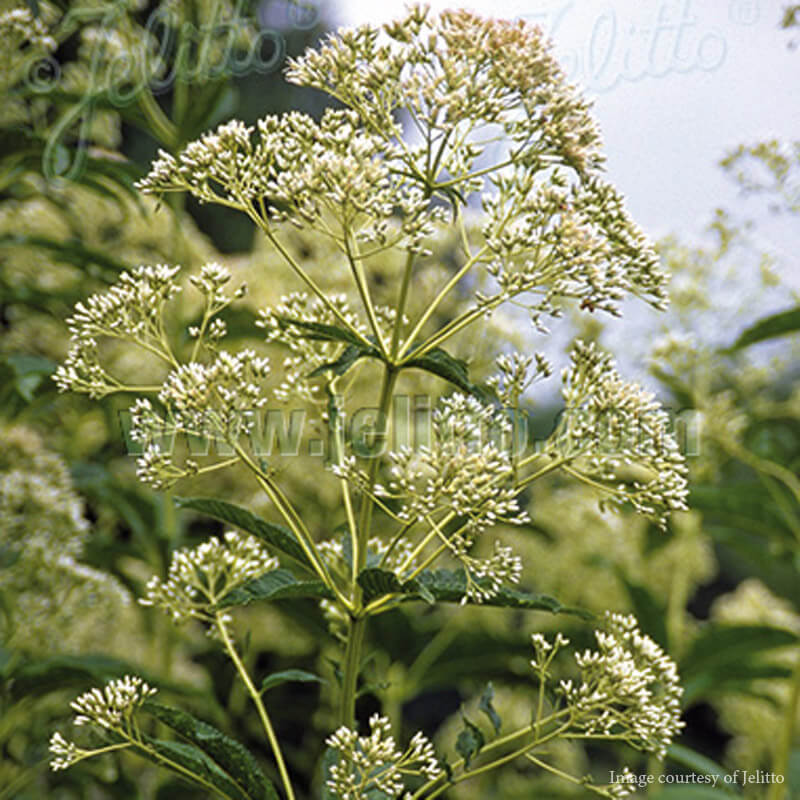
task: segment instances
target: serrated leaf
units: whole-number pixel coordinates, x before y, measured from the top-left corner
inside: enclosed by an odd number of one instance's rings
[[[153,753],[145,749],[137,749],[139,754],[160,766],[170,769],[185,779],[196,783],[207,791],[211,789],[228,800],[255,800],[251,796],[245,793],[232,777],[201,749],[185,742],[161,740],[140,733],[141,740]],[[274,792],[268,797],[279,800],[278,795]]]
[[[404,585],[394,573],[388,570],[377,568],[368,568],[363,570],[358,576],[357,580],[363,592],[365,602],[369,602],[374,599],[393,593],[402,594],[406,593]]]
[[[300,320],[278,315],[277,320],[280,326],[296,328],[304,332],[304,338],[311,340],[326,341],[337,341],[355,345],[363,346],[364,342],[350,330],[329,324]]]
[[[214,498],[194,497],[190,498],[176,497],[174,502],[181,508],[192,509],[240,528],[260,538],[272,547],[308,569],[311,565],[303,549],[292,532],[280,525],[268,521],[239,506]]]
[[[472,759],[478,755],[485,743],[485,738],[479,727],[462,715],[462,719],[464,727],[457,737],[455,748],[457,752],[464,760],[465,766],[465,770],[468,770]]]
[[[455,358],[441,348],[436,347],[420,357],[411,358],[404,363],[404,368],[417,368],[436,375],[454,385],[463,391],[474,396],[484,402],[491,398],[491,391],[472,382],[469,378],[468,367],[465,361]]]
[[[278,795],[273,785],[265,776],[253,755],[240,743],[224,734],[213,726],[196,718],[187,712],[149,701],[143,705],[143,709],[178,734],[190,744],[202,751],[230,779],[240,792],[242,796],[251,800],[279,800]]]
[[[502,586],[497,594],[483,601],[481,605],[546,611],[557,614],[568,614],[591,620],[595,618],[593,614],[583,609],[564,605],[551,596]],[[461,602],[467,588],[466,576],[463,569],[449,570],[424,570],[416,580],[419,584],[424,584],[438,602]],[[481,579],[475,581],[480,585]]]
[[[734,343],[728,350],[732,352],[765,340],[786,335],[800,331],[800,306],[762,318],[742,332]]]
[[[317,682],[323,684],[328,683],[323,678],[313,673],[298,669],[290,669],[274,673],[266,677],[262,682],[260,692],[263,693],[274,687],[287,682],[304,682],[302,683]]]
[[[502,720],[493,706],[492,702],[494,698],[494,691],[492,683],[489,682],[480,699],[478,709],[488,717],[494,729],[496,735],[499,733],[502,724]]]
[[[321,365],[309,373],[308,377],[313,378],[324,374],[329,371],[338,376],[344,375],[359,359],[366,357],[380,358],[380,353],[374,348],[369,348],[361,344],[349,344],[335,361]]]
[[[299,581],[290,571],[283,569],[277,569],[264,574],[233,590],[220,600],[216,607],[220,609],[247,605],[253,602],[308,598],[319,599],[331,599],[333,596],[330,590],[320,581],[315,580],[305,581]]]
[[[449,570],[425,570],[413,580],[403,582],[392,571],[369,567],[359,574],[358,581],[363,591],[366,602],[391,594],[397,594],[402,602],[421,599],[428,603],[441,602],[461,603],[467,589],[466,575],[463,569]],[[502,586],[493,596],[483,601],[481,605],[489,607],[505,607],[545,611],[556,614],[568,614],[592,621],[596,616],[584,609],[564,605],[551,596]],[[478,585],[491,583],[488,579],[473,579]]]

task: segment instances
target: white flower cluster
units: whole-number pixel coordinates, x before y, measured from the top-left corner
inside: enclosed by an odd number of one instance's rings
[[[257,122],[258,138],[253,140],[254,128],[235,120],[189,144],[176,158],[161,150],[148,175],[136,185],[146,193],[158,194],[186,190],[203,201],[223,203],[274,221],[287,220],[298,227],[310,227],[331,237],[347,250],[351,231],[358,240],[421,252],[423,239],[433,233],[433,224],[443,218],[443,209],[432,207],[422,188],[410,185],[392,166],[395,148],[363,127],[358,115],[352,111],[327,109],[319,122],[300,112],[269,116]]]
[[[339,800],[365,800],[377,790],[393,798],[405,789],[404,776],[424,776],[431,780],[438,778],[442,773],[431,742],[420,732],[415,734],[405,751],[400,751],[391,733],[391,727],[388,718],[375,714],[369,719],[370,735],[362,736],[345,726],[340,727],[326,740],[326,744],[338,752],[338,762],[331,766],[326,786]]]
[[[619,505],[630,503],[636,511],[654,519],[663,528],[670,512],[687,509],[687,467],[670,427],[668,416],[653,395],[636,384],[623,381],[616,369],[613,358],[595,346],[578,341],[571,355],[572,365],[563,371],[563,396],[567,407],[552,441],[560,456],[574,459],[569,467],[590,483],[608,492],[611,502]]]
[[[483,197],[483,207],[489,217],[482,230],[488,252],[487,269],[497,284],[496,294],[477,293],[479,306],[490,308],[524,293],[534,298],[526,302],[536,319],[540,314],[561,315],[566,298],[581,299],[581,308],[600,309],[618,315],[619,302],[631,293],[641,296],[658,309],[666,308],[668,275],[661,269],[657,255],[643,233],[630,217],[618,192],[609,183],[594,177],[569,185],[567,175],[557,171],[549,173],[547,183],[542,184],[534,174],[521,170],[493,178],[497,192]]]
[[[576,685],[570,680],[560,682],[559,689],[573,713],[572,726],[581,735],[614,735],[634,746],[663,758],[669,745],[684,726],[680,718],[680,699],[683,691],[679,684],[676,665],[651,638],[641,633],[634,617],[606,613],[606,630],[595,632],[599,649],[574,656],[582,674],[580,684]]]
[[[407,569],[413,569],[415,565],[415,560],[408,561],[414,549],[412,544],[405,536],[393,541],[391,552],[389,552],[389,543],[378,537],[372,537],[367,541],[366,567],[375,567],[380,564],[381,568],[395,572],[402,565],[406,565]],[[345,553],[342,539],[329,539],[318,543],[317,547],[321,555],[325,557],[326,564],[345,575],[349,573],[348,554]]]
[[[121,389],[123,385],[106,371],[100,363],[98,352],[98,340],[102,337],[131,340],[165,360],[169,360],[169,352],[163,320],[164,305],[181,290],[175,279],[180,267],[156,266],[138,266],[130,272],[123,272],[116,283],[105,292],[99,293],[76,305],[74,314],[67,321],[71,336],[71,347],[65,362],[55,372],[54,379],[60,389],[86,393],[96,398]]]
[[[0,15],[0,40],[3,44],[4,48],[8,47],[7,52],[14,52],[23,44],[49,51],[54,51],[57,46],[56,40],[52,37],[43,21],[34,15],[28,7],[18,7],[6,11]]]
[[[103,689],[95,688],[79,696],[69,705],[77,713],[73,724],[80,726],[91,724],[97,725],[104,729],[128,735],[135,733],[135,727],[132,721],[135,711],[158,691],[139,677],[126,675],[121,679],[110,680]],[[50,763],[51,769],[55,771],[66,769],[76,762],[93,755],[103,750],[85,750],[65,739],[60,732],[54,732],[50,740],[49,749],[53,757]]]
[[[189,327],[189,333],[192,338],[202,341],[205,333],[211,342],[216,342],[225,337],[227,330],[224,321],[213,316],[229,305],[233,299],[239,299],[245,295],[247,290],[246,284],[242,283],[233,296],[229,296],[224,289],[225,285],[231,280],[230,270],[215,262],[203,265],[199,275],[190,277],[189,281],[205,296],[205,308],[202,323],[198,326]]]
[[[157,489],[168,489],[180,479],[198,473],[199,466],[195,460],[187,457],[181,466],[174,462],[169,443],[177,432],[206,441],[212,440],[229,444],[252,431],[255,424],[255,412],[266,404],[268,399],[261,384],[270,371],[268,359],[260,357],[252,349],[244,349],[234,354],[222,350],[215,353],[213,361],[204,364],[194,361],[181,365],[167,375],[158,396],[166,411],[166,417],[155,410],[150,400],[139,398],[131,408],[131,438],[145,447],[137,462],[137,474],[140,479]]]
[[[230,592],[244,583],[278,567],[278,560],[269,554],[257,538],[231,531],[224,534],[224,543],[215,537],[194,549],[182,549],[173,554],[166,581],[154,576],[148,581],[146,595],[139,601],[143,605],[162,607],[177,623],[192,617],[207,621],[213,620],[213,607]]]
[[[95,688],[79,697],[69,705],[77,714],[73,723],[78,726],[93,723],[109,730],[125,726],[136,709],[158,691],[137,676],[126,675],[121,679],[112,680],[102,690]]]
[[[516,352],[508,354],[504,354],[497,358],[496,363],[500,373],[487,379],[487,385],[495,392],[503,407],[509,409],[515,409],[519,407],[520,400],[526,390],[538,379],[545,379],[552,374],[552,366],[545,356],[539,353],[529,356]]]
[[[317,400],[318,386],[308,379],[310,374],[319,367],[334,362],[344,348],[342,342],[325,340],[313,331],[313,325],[341,325],[342,320],[365,337],[368,330],[350,306],[347,297],[343,294],[332,295],[327,298],[339,316],[320,300],[302,292],[295,292],[281,298],[275,306],[260,310],[255,324],[264,330],[266,342],[276,342],[288,348],[291,354],[284,359],[281,384],[274,390],[276,398],[284,402],[294,395],[307,400]]]
[[[402,133],[398,117],[405,112],[436,148],[436,159],[427,158],[428,147],[402,147],[400,155],[407,173],[417,179],[427,191],[454,189],[463,195],[480,188],[482,181],[473,175],[475,163],[492,143],[499,128],[511,142],[513,159],[557,161],[582,171],[594,168],[599,162],[598,133],[585,104],[568,84],[538,27],[527,23],[485,19],[463,10],[447,11],[438,16],[430,15],[426,7],[415,6],[401,19],[378,30],[367,25],[354,29],[341,29],[318,48],[291,62],[286,76],[292,82],[324,90],[355,111],[374,132],[389,141],[400,140]]]
[[[467,579],[467,591],[461,602],[465,604],[470,600],[479,603],[490,599],[495,596],[505,583],[518,583],[522,573],[523,566],[521,558],[513,553],[511,548],[503,545],[499,542],[495,542],[493,554],[488,558],[479,559],[465,554],[459,556],[465,568]]]
[[[500,521],[514,524],[523,524],[528,521],[527,513],[519,509],[514,489],[509,483],[512,470],[510,457],[502,442],[510,433],[509,421],[491,406],[484,405],[474,397],[457,393],[442,400],[432,415],[432,443],[414,450],[407,447],[388,453],[392,464],[388,486],[376,485],[376,494],[403,501],[398,517],[408,521],[423,521],[439,511],[446,510],[469,519],[469,532],[478,533]],[[500,446],[491,439],[500,439]]]
[[[53,757],[50,762],[50,766],[53,771],[65,770],[85,756],[85,751],[77,746],[74,742],[66,740],[60,732],[54,732],[51,737],[49,744],[49,751]]]

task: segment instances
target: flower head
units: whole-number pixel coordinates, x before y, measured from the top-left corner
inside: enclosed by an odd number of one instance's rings
[[[96,688],[79,696],[69,705],[77,714],[74,721],[76,725],[95,724],[110,730],[126,726],[135,710],[158,691],[139,677],[127,675],[124,678],[110,681],[102,690]]]
[[[176,622],[192,617],[207,621],[212,620],[215,605],[232,591],[246,582],[278,567],[278,560],[269,554],[257,538],[231,531],[226,533],[223,542],[214,537],[196,548],[179,550],[173,554],[166,581],[155,576],[148,581],[146,596],[139,601],[144,605],[158,606],[166,610]]]
[[[614,735],[625,740],[634,746],[663,758],[669,745],[684,726],[680,718],[680,699],[683,691],[679,684],[676,665],[652,639],[639,631],[636,620],[631,616],[607,613],[605,630],[595,631],[598,650],[588,650],[575,656],[581,675],[580,685],[574,685],[572,681],[561,681],[560,690],[574,714],[573,725],[584,735]]]
[[[432,780],[442,774],[432,743],[420,732],[416,733],[404,751],[399,749],[391,733],[391,728],[388,718],[375,714],[369,719],[370,735],[363,736],[343,725],[326,740],[326,744],[338,752],[338,761],[330,767],[326,787],[341,800],[365,800],[377,790],[393,797],[399,795],[405,788],[404,775],[422,775]]]
[[[686,510],[687,468],[669,424],[669,418],[653,395],[635,384],[623,381],[610,356],[591,345],[578,341],[573,351],[571,367],[564,369],[562,394],[567,407],[552,441],[559,455],[572,459],[571,469],[577,476],[606,490],[611,502],[620,505],[630,503],[636,511],[652,518],[663,528],[670,512]]]

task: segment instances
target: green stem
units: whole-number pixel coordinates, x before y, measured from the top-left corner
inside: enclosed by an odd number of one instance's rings
[[[343,667],[342,689],[339,720],[340,724],[355,729],[355,710],[358,678],[360,670],[360,663],[366,625],[366,617],[351,618],[349,627]]]
[[[437,308],[447,295],[475,264],[478,260],[489,248],[484,244],[475,254],[469,257],[465,264],[452,275],[450,279],[430,303],[409,335],[400,352],[401,357],[407,352],[425,325]],[[414,356],[419,355],[415,351]]]
[[[169,149],[175,148],[178,144],[178,130],[166,115],[147,87],[138,93],[139,105],[153,132],[158,140]]]
[[[352,614],[348,632],[343,671],[343,682],[340,709],[340,724],[353,728],[355,719],[356,692],[366,621],[361,613]],[[371,459],[368,470],[367,486],[369,490],[362,494],[358,529],[357,548],[352,555],[354,566],[354,575],[356,579],[366,564],[366,553],[373,512],[375,505],[371,495],[377,473],[379,459],[377,455]],[[396,370],[387,364],[385,370],[379,399],[378,423],[381,428],[378,434],[382,437],[389,436],[388,414],[397,375]],[[352,597],[357,609],[361,604],[361,591],[355,579],[352,586]]]
[[[221,614],[217,611],[216,618],[216,626],[221,635],[225,648],[234,664],[254,703],[276,760],[278,769],[288,800],[295,800],[294,792],[278,740],[262,700],[232,642]]]
[[[410,252],[407,255],[405,267],[398,300],[396,310],[397,315],[393,329],[390,347],[390,356],[394,361],[398,354],[399,339],[402,326],[402,319],[406,307],[414,259],[414,254]]]
[[[541,760],[529,753],[525,753],[525,758],[541,768],[562,779],[596,793],[605,797],[611,797],[607,790],[601,788],[588,783]]]
[[[342,596],[331,576],[309,532],[299,516],[280,490],[249,456],[238,443],[232,443],[235,451],[240,460],[251,470],[269,498],[281,514],[300,545],[314,570],[329,589],[334,592],[339,600],[349,607],[347,599]]]

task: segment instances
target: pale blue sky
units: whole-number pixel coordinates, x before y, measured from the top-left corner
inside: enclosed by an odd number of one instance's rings
[[[608,176],[625,195],[632,215],[653,239],[675,232],[686,243],[698,243],[715,207],[726,207],[737,218],[756,217],[757,246],[775,254],[784,282],[800,292],[800,271],[797,220],[772,219],[758,198],[745,200],[716,163],[732,147],[769,138],[800,139],[800,51],[788,49],[789,34],[778,26],[785,0],[471,0],[465,3],[430,0],[434,11],[460,5],[489,16],[533,19],[553,39],[556,53],[571,79],[582,86],[593,102],[606,145]],[[707,318],[719,343],[733,341],[742,325],[794,303],[788,291],[756,292],[757,258],[748,259],[719,276],[723,289],[713,304],[719,314]],[[608,344],[621,355],[626,371],[644,380],[642,357],[661,325],[670,326],[669,318],[627,304],[624,323],[610,326]],[[401,0],[328,0],[325,16],[339,24],[379,23],[400,15],[406,4]],[[551,352],[557,341],[535,343]]]
[[[800,80],[800,53],[787,49],[788,33],[778,28],[784,0],[488,0],[473,0],[463,4],[433,0],[433,10],[462,5],[484,14],[509,18],[525,17],[539,23],[554,41],[556,52],[571,78],[593,99],[606,144],[609,176],[626,195],[632,214],[654,238],[676,230],[690,236],[698,234],[716,206],[741,207],[735,188],[715,165],[728,147],[769,137],[794,138],[800,135]],[[341,24],[378,23],[401,14],[405,5],[401,0],[329,0],[328,15]]]

